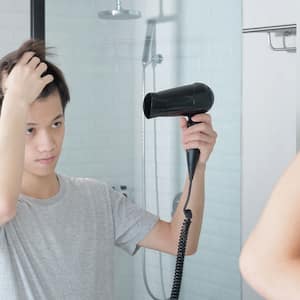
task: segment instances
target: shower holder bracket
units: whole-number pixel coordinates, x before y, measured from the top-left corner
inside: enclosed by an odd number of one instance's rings
[[[161,54],[157,54],[153,56],[151,60],[152,64],[157,65],[157,64],[161,64],[163,60],[163,56]]]
[[[270,48],[274,51],[281,51],[292,52],[296,52],[296,47],[290,47],[286,45],[286,37],[297,34],[296,33],[296,31],[291,29],[287,30],[279,31],[274,32],[276,36],[282,36],[282,47],[275,47],[272,42],[272,38],[271,31],[268,31],[268,40]]]

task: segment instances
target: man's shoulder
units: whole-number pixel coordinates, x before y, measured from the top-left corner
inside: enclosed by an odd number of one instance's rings
[[[59,180],[64,182],[64,184],[68,186],[70,188],[76,188],[76,187],[81,189],[82,188],[105,188],[107,187],[107,183],[98,179],[90,177],[86,177],[72,176],[64,174],[58,174]]]

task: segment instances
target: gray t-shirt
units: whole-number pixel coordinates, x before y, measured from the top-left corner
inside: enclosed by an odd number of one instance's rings
[[[114,191],[105,184],[93,179],[68,177],[59,174],[60,191],[53,197],[46,199],[35,199],[21,194],[18,201],[16,216],[9,222],[0,227],[0,300],[94,300],[98,299],[109,300],[113,299],[113,246],[117,245],[132,255],[136,252],[138,242],[143,239],[158,221],[158,217],[138,207],[119,192]]]

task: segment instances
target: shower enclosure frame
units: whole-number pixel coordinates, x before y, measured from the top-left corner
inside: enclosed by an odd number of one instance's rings
[[[30,3],[30,37],[33,39],[39,39],[45,41],[45,0],[31,0]]]

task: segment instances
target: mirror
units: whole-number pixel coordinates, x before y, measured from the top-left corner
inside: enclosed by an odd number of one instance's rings
[[[187,172],[185,153],[181,146],[180,130],[177,118],[161,118],[145,121],[142,111],[142,103],[145,93],[202,81],[211,87],[215,95],[215,105],[211,111],[214,127],[218,134],[218,140],[207,166],[205,210],[198,252],[186,258],[180,299],[241,299],[241,280],[238,268],[238,260],[240,248],[240,154],[241,76],[241,1],[220,2],[190,0],[186,1],[157,0],[131,1],[98,0],[52,1],[45,2],[46,20],[45,29],[47,46],[54,47],[52,51],[56,56],[49,58],[63,70],[71,93],[71,101],[66,110],[66,134],[64,148],[57,171],[67,175],[86,177],[93,177],[107,182],[115,189],[124,193],[132,201],[169,221],[182,189]],[[114,299],[152,299],[152,295],[159,299],[166,299],[170,293],[176,257],[149,250],[141,250],[132,258],[116,247],[114,255],[115,263]],[[1,9],[3,28],[13,19],[9,32],[3,30],[3,36],[7,36],[7,42],[1,46],[1,56],[18,47],[30,34],[23,24],[29,24],[30,7],[26,1],[16,8],[8,2],[2,1]],[[116,10],[120,20],[112,20],[110,10]],[[109,18],[98,18],[102,15]]]
[[[71,102],[66,111],[66,134],[64,148],[58,169],[62,173],[75,176],[94,177],[107,182],[117,190],[122,191],[130,199],[166,220],[170,220],[174,204],[183,187],[186,171],[185,154],[181,146],[178,118],[165,118],[144,121],[142,102],[146,92],[161,90],[195,82],[203,82],[211,87],[215,95],[215,104],[211,111],[214,127],[218,134],[218,140],[206,168],[206,195],[204,216],[199,248],[196,254],[186,258],[180,299],[211,299],[236,300],[241,299],[241,280],[238,268],[238,260],[240,249],[240,123],[241,101],[241,1],[220,2],[202,1],[122,1],[123,10],[130,8],[134,11],[119,11],[120,20],[99,18],[98,13],[109,17],[109,10],[118,9],[115,1],[82,0],[70,1],[46,1],[46,45],[55,47],[54,52],[58,55],[50,59],[63,70],[71,91]],[[115,299],[152,299],[148,291],[161,300],[169,295],[173,277],[175,257],[148,250],[138,252],[133,258],[116,248],[115,257]],[[142,16],[132,20],[139,12]],[[143,169],[146,175],[143,179]]]

